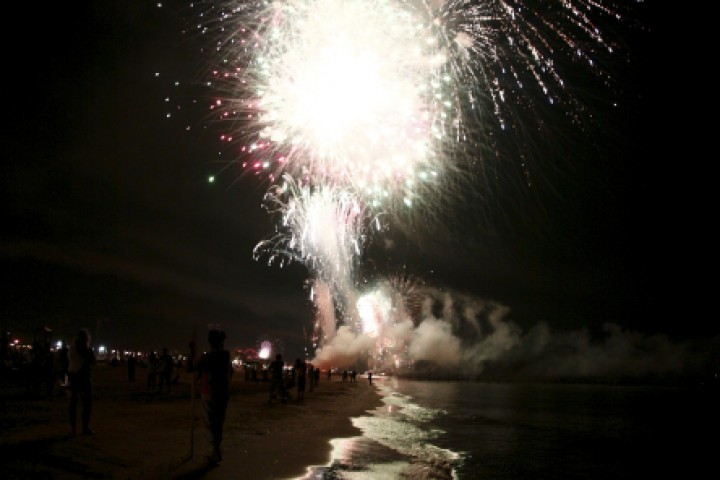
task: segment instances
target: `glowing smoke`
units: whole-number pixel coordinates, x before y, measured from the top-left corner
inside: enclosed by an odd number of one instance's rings
[[[708,340],[707,345],[675,343],[663,335],[647,335],[625,330],[611,323],[606,324],[601,335],[592,335],[586,330],[563,332],[552,331],[546,323],[539,323],[525,332],[512,321],[510,308],[460,292],[442,291],[429,287],[425,289],[422,312],[416,319],[378,316],[378,334],[358,333],[343,325],[338,334],[319,350],[315,362],[324,367],[353,368],[368,368],[389,373],[417,375],[423,378],[434,377],[472,378],[510,380],[565,380],[569,379],[634,380],[672,380],[687,374],[700,375],[716,366],[704,364],[701,359],[714,357],[707,352],[717,350],[718,338]]]

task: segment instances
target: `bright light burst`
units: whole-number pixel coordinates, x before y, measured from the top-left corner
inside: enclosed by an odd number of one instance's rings
[[[409,3],[384,0],[307,0],[260,4],[249,16],[246,7],[236,5],[224,18],[255,25],[253,30],[238,26],[241,38],[233,38],[225,52],[228,65],[245,65],[217,72],[218,78],[237,80],[237,88],[229,91],[236,95],[215,103],[225,117],[243,119],[251,133],[249,151],[264,152],[275,161],[275,175],[285,171],[316,184],[327,184],[350,189],[371,201],[385,203],[390,196],[399,196],[409,204],[418,182],[433,178],[441,167],[441,145],[448,137],[449,120],[457,109],[452,93],[453,80],[446,70],[447,59],[446,46],[439,43],[431,17],[411,7]]]
[[[442,134],[438,129],[444,99],[437,67],[445,62],[428,27],[396,3],[384,0],[356,1],[317,0],[310,2],[274,3],[267,53],[256,58],[263,81],[259,93],[261,135],[274,143],[291,146],[295,153],[291,158],[292,166],[307,170],[314,181],[352,187],[359,192],[386,192],[413,180],[419,169],[431,168],[434,163],[432,142]]]
[[[603,62],[615,47],[601,29],[608,19],[621,20],[620,7],[610,7],[605,0],[305,0],[245,2],[237,1],[211,2],[197,27],[215,38],[218,68],[213,71],[212,82],[218,96],[212,107],[222,120],[232,120],[231,129],[222,137],[231,142],[241,141],[241,152],[255,158],[249,164],[279,179],[284,172],[311,182],[350,188],[376,205],[391,202],[409,204],[427,192],[425,181],[459,168],[454,155],[459,151],[473,152],[473,162],[487,147],[487,137],[477,133],[491,126],[523,130],[518,125],[543,120],[532,116],[540,104],[553,105],[580,124],[584,107],[566,87],[565,77],[571,69],[589,71],[606,84],[611,81]],[[436,196],[443,187],[433,182]]]

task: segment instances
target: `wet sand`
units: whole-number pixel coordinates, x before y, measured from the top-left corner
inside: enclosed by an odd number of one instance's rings
[[[329,460],[331,439],[354,436],[360,432],[351,424],[351,418],[381,405],[379,393],[364,377],[355,382],[343,382],[336,376],[329,382],[324,375],[313,392],[307,390],[303,402],[292,399],[286,404],[276,401],[268,406],[269,382],[248,382],[239,371],[233,379],[223,442],[223,460],[219,466],[209,467],[206,460],[209,448],[205,429],[201,419],[199,400],[192,402],[190,374],[183,372],[171,395],[147,393],[145,370],[139,367],[135,384],[128,382],[126,368],[98,365],[93,373],[95,391],[91,426],[95,435],[71,435],[68,420],[68,398],[62,388],[58,386],[51,398],[28,399],[22,388],[3,383],[0,390],[0,479],[192,479],[285,479],[303,477],[308,466],[326,464]]]

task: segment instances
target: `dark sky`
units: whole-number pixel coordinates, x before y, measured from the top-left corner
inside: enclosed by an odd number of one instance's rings
[[[207,176],[219,172],[230,158],[220,156],[216,132],[201,127],[202,93],[187,87],[207,68],[190,38],[179,34],[184,24],[174,4],[158,10],[153,2],[99,1],[39,8],[24,36],[5,31],[5,50],[2,200],[2,319],[7,330],[20,333],[45,324],[67,340],[80,325],[91,328],[97,342],[141,349],[185,348],[196,327],[201,331],[212,322],[227,328],[230,347],[247,347],[266,337],[283,341],[289,358],[299,355],[314,318],[304,283],[308,275],[302,264],[281,268],[252,259],[252,248],[272,231],[273,223],[260,204],[267,185],[231,164],[211,185]],[[576,131],[561,121],[524,140],[533,154],[522,160],[513,149],[488,163],[496,181],[475,185],[471,194],[460,193],[440,225],[397,230],[394,249],[379,248],[373,263],[403,266],[434,286],[493,300],[509,307],[511,320],[525,331],[545,322],[556,332],[601,331],[606,321],[645,335],[663,334],[678,342],[718,334],[717,324],[696,306],[703,302],[694,296],[695,275],[688,276],[685,264],[702,261],[702,241],[695,245],[680,178],[682,134],[669,135],[668,120],[681,102],[668,97],[682,93],[681,59],[667,66],[665,34],[650,5],[641,5],[637,15],[647,28],[622,28],[624,51],[614,70],[618,83],[609,93],[571,86],[597,110],[594,126]],[[499,144],[516,142],[506,134],[498,137]]]

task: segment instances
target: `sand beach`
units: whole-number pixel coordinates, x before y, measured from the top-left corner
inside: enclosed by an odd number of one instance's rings
[[[325,375],[311,393],[308,389],[302,402],[293,398],[286,404],[276,401],[268,406],[269,382],[246,380],[240,371],[234,376],[224,433],[223,460],[219,466],[209,467],[207,461],[208,444],[200,413],[199,400],[192,402],[190,374],[182,371],[171,395],[147,392],[144,368],[138,368],[136,382],[128,382],[126,368],[98,364],[93,371],[94,401],[91,425],[94,435],[71,435],[68,420],[68,398],[62,387],[56,386],[51,397],[29,398],[21,384],[3,382],[0,391],[0,477],[7,479],[159,479],[288,479],[302,477],[309,465],[325,465],[329,460],[331,439],[349,437],[359,434],[349,419],[382,404],[377,390],[362,376],[355,382],[344,382],[336,375],[329,383]]]

